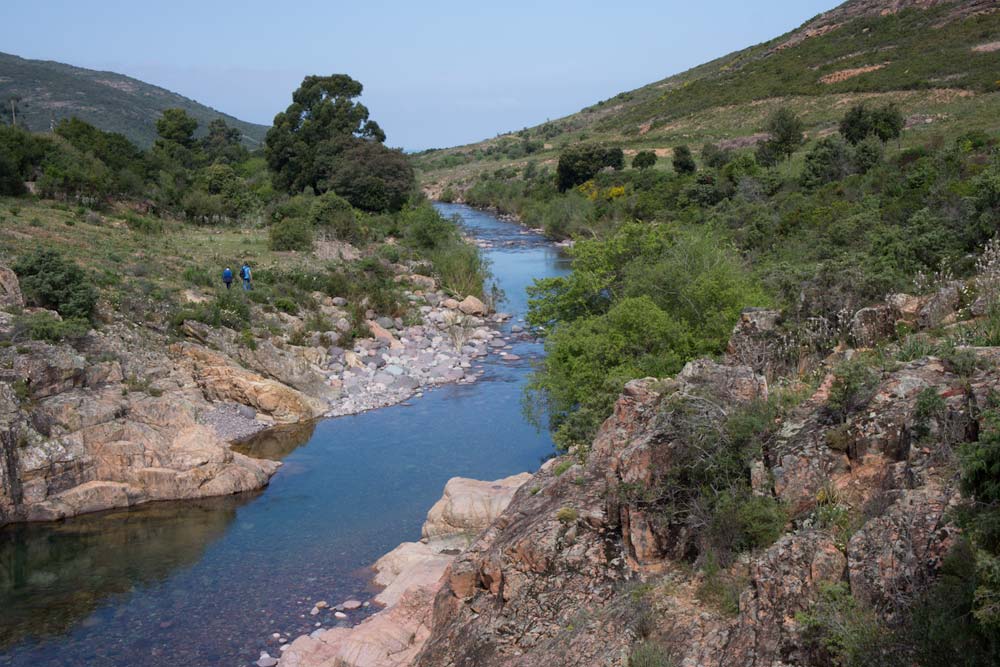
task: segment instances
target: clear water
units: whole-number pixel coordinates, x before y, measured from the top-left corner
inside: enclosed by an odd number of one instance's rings
[[[536,342],[526,341],[514,345],[521,362],[485,361],[480,382],[439,388],[405,404],[360,415],[329,420],[272,433],[247,446],[256,454],[285,462],[267,489],[251,494],[193,502],[156,504],[131,511],[86,516],[54,524],[17,526],[0,530],[0,666],[67,666],[250,665],[263,649],[278,654],[273,632],[293,636],[313,630],[317,621],[328,627],[336,621],[326,612],[315,618],[307,612],[321,598],[335,604],[350,597],[370,598],[368,566],[401,541],[417,539],[424,516],[452,475],[492,479],[535,469],[552,451],[551,439],[525,422],[520,411],[521,392],[532,359],[542,352]],[[534,278],[565,273],[566,261],[540,238],[488,214],[453,205],[439,205],[444,214],[459,215],[468,232],[496,244],[488,253],[496,280],[508,299],[504,309],[520,317],[526,308],[525,288]]]

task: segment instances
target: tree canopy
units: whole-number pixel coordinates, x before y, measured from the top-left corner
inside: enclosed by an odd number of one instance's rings
[[[265,157],[274,175],[275,186],[293,194],[310,186],[316,192],[335,191],[359,208],[373,211],[399,210],[415,184],[412,169],[402,154],[384,147],[385,134],[376,122],[370,119],[368,109],[355,99],[362,94],[363,85],[345,74],[326,76],[308,76],[293,94],[292,102],[286,110],[276,115],[273,126],[266,136]]]

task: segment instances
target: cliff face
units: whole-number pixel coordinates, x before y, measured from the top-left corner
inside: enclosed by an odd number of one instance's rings
[[[691,569],[688,528],[664,518],[661,507],[629,490],[661,488],[691,442],[691,420],[709,423],[768,393],[766,376],[738,363],[691,362],[675,379],[631,381],[587,454],[549,462],[519,490],[505,512],[448,568],[437,594],[431,635],[415,663],[424,667],[487,667],[495,665],[624,665],[640,636],[654,639],[679,665],[702,666],[808,664],[804,627],[796,615],[810,609],[831,584],[848,586],[853,596],[888,621],[902,612],[935,578],[958,533],[947,512],[957,501],[955,445],[977,438],[979,409],[1000,383],[998,348],[981,348],[968,350],[975,367],[959,373],[936,356],[887,365],[876,374],[861,406],[842,418],[830,416],[831,375],[812,396],[787,412],[752,467],[752,493],[779,501],[789,513],[783,535],[769,546],[738,558],[727,570],[738,584],[738,609],[725,610],[708,598],[703,575]],[[816,521],[816,509],[835,503],[854,519],[853,531],[843,531]],[[929,395],[936,396],[934,416],[928,420],[926,404]]]

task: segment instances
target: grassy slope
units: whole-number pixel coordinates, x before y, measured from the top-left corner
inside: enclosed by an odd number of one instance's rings
[[[0,198],[0,263],[10,263],[11,259],[30,252],[41,245],[57,250],[87,267],[105,294],[115,302],[125,298],[129,300],[148,300],[147,304],[132,304],[139,311],[162,311],[171,303],[184,302],[183,290],[209,288],[209,293],[221,288],[221,271],[227,265],[237,270],[241,261],[248,260],[256,270],[272,268],[307,270],[321,270],[325,263],[316,255],[308,253],[275,252],[269,249],[267,229],[228,227],[201,227],[163,219],[164,233],[149,234],[131,230],[123,214],[113,212],[101,213],[98,225],[90,222],[73,207],[50,201],[25,198]]]
[[[19,106],[21,117],[32,131],[47,131],[51,121],[76,116],[103,130],[121,133],[142,147],[149,147],[156,137],[155,122],[163,109],[176,107],[184,109],[199,122],[201,131],[215,118],[223,118],[230,126],[238,128],[244,134],[244,142],[250,149],[259,147],[268,127],[245,122],[217,111],[173,92],[120,74],[85,69],[51,61],[29,60],[0,52],[0,101],[5,102],[14,95],[22,97]],[[4,108],[0,113],[8,123],[10,108]]]
[[[522,165],[532,160],[553,165],[560,148],[580,140],[615,141],[632,151],[645,148],[658,149],[661,155],[668,155],[670,146],[750,137],[760,131],[768,114],[783,105],[802,115],[811,138],[836,131],[836,123],[849,106],[860,100],[891,101],[900,105],[910,124],[903,143],[922,143],[935,134],[945,138],[974,129],[1000,131],[1000,50],[974,51],[975,47],[1000,40],[1000,12],[981,14],[971,11],[989,3],[965,2],[878,16],[879,3],[862,0],[848,3],[804,26],[825,33],[803,39],[804,28],[597,104],[555,122],[544,140],[545,149],[522,159],[481,155],[491,145],[518,138],[511,134],[471,145],[423,153],[415,157],[424,185],[432,192],[447,183],[467,183],[478,174],[512,164]],[[826,84],[823,77],[880,64],[880,69]],[[543,126],[528,130],[532,139],[543,139]]]

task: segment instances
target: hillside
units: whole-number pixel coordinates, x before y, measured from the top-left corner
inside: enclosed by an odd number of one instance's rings
[[[148,148],[156,137],[155,121],[165,108],[181,108],[197,120],[203,133],[211,119],[221,118],[242,132],[244,145],[252,149],[260,145],[267,130],[266,126],[245,122],[170,91],[117,73],[91,70],[51,61],[31,60],[0,52],[0,98],[5,104],[4,121],[10,123],[9,98],[20,97],[17,108],[18,122],[35,131],[45,131],[60,120],[75,116],[105,131],[121,133],[141,147]]]
[[[1000,16],[998,3],[987,0],[956,2],[933,0],[853,0],[815,18],[793,32],[587,107],[574,115],[470,145],[421,153],[415,158],[429,192],[440,192],[445,183],[468,184],[478,173],[507,164],[525,165],[530,161],[551,165],[561,148],[583,140],[621,143],[628,154],[640,149],[654,149],[663,157],[677,144],[697,146],[710,140],[734,148],[752,146],[759,140],[766,118],[778,108],[789,108],[801,116],[812,139],[835,132],[836,122],[849,106],[861,100],[890,101],[899,105],[907,119],[909,145],[921,144],[931,136],[1000,128],[1000,119],[992,111],[1000,101]]]

